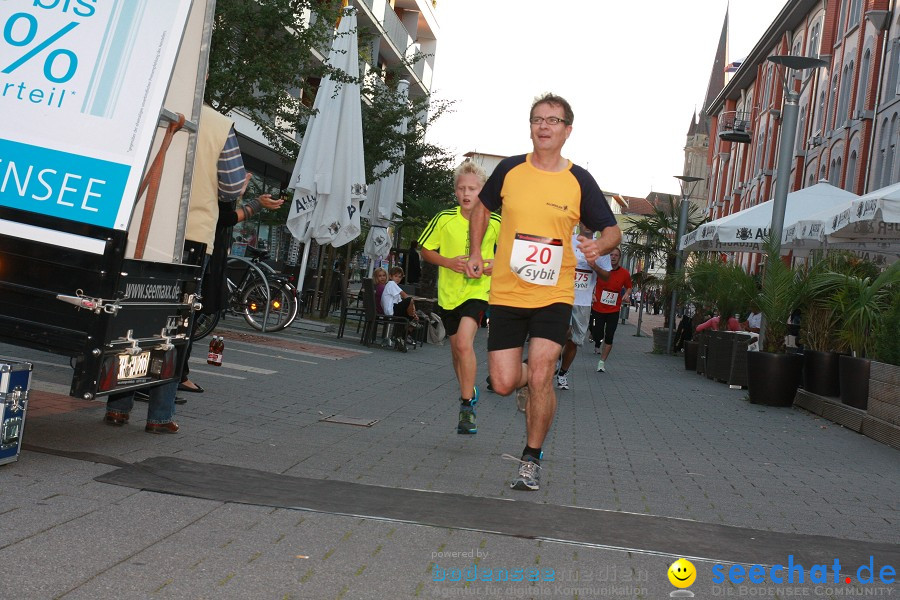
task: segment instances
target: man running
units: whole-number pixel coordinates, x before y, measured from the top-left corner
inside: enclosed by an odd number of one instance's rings
[[[438,301],[444,326],[450,340],[453,365],[457,376],[460,392],[460,408],[457,434],[477,434],[475,408],[478,398],[478,390],[475,386],[477,363],[474,347],[474,339],[488,306],[487,302],[491,283],[491,265],[500,224],[500,215],[491,214],[486,232],[481,242],[481,254],[484,259],[483,271],[486,277],[468,278],[465,274],[465,265],[469,255],[469,221],[471,213],[478,203],[478,196],[486,180],[485,171],[473,161],[465,161],[455,171],[454,184],[458,207],[440,212],[429,223],[418,240],[425,261],[439,266],[438,289]]]
[[[575,296],[570,323],[568,338],[563,347],[559,369],[556,374],[556,384],[558,389],[569,390],[569,383],[568,370],[573,362],[578,350],[584,343],[589,323],[593,294],[598,274],[605,278],[611,269],[609,255],[600,256],[596,261],[588,261],[578,247],[577,235],[581,234],[590,238],[593,234],[580,223],[572,237],[572,244],[576,258],[575,277]]]
[[[597,372],[606,372],[606,362],[611,351],[622,302],[628,302],[632,289],[632,283],[629,272],[620,266],[621,252],[619,248],[614,248],[609,255],[612,268],[606,273],[606,277],[598,279],[594,292],[594,299],[591,309],[591,332],[597,348],[603,343],[600,359],[597,366]]]
[[[579,247],[590,262],[607,253],[620,242],[621,234],[611,210],[597,183],[587,171],[562,157],[561,150],[572,131],[573,112],[566,99],[548,93],[533,102],[529,117],[533,153],[503,159],[478,195],[483,206],[472,211],[470,218],[470,255],[466,265],[467,275],[478,278],[483,274],[482,241],[491,210],[503,210],[490,293],[491,325],[488,339],[489,365],[492,387],[502,396],[527,385],[529,390],[526,413],[526,443],[512,489],[538,491],[543,443],[555,415],[556,399],[552,383],[556,362],[565,341],[574,298],[575,260],[571,238],[572,229],[580,220],[590,229],[602,233],[598,240],[578,236]],[[528,364],[521,363],[526,337],[529,341]]]

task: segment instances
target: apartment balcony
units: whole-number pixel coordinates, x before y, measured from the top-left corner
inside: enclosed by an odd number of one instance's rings
[[[751,113],[747,112],[728,111],[721,114],[718,124],[718,135],[721,140],[730,141],[740,143],[750,143],[752,135],[752,128]]]

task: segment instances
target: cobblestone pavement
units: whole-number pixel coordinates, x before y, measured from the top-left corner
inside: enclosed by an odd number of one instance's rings
[[[842,564],[841,579],[851,576],[851,583],[811,583],[808,563],[805,583],[729,581],[728,553],[769,534],[792,542],[758,560],[762,565],[787,564],[789,554],[873,548],[875,571],[885,563],[900,571],[900,452],[803,411],[750,405],[745,393],[685,371],[681,358],[652,354],[649,331],[663,316],[643,315],[643,336],[635,337],[635,313],[619,328],[606,374],[595,372],[596,358],[588,345],[579,354],[571,371],[572,390],[558,392],[559,412],[546,442],[541,491],[526,494],[508,489],[516,467],[500,455],[518,455],[524,445],[524,421],[513,399],[481,391],[477,436],[456,435],[456,387],[448,346],[429,345],[406,354],[358,344],[353,324],[345,338],[296,330],[263,336],[243,328],[234,318],[224,322],[225,363],[220,369],[194,359],[191,377],[206,389],[205,394],[182,394],[188,403],[177,407],[178,435],[158,436],[143,433],[144,405],[137,404],[131,424],[118,428],[102,424],[103,404],[67,398],[70,373],[68,358],[0,345],[1,355],[33,360],[36,369],[20,461],[0,467],[0,598],[350,598],[481,597],[554,598],[665,597],[674,590],[665,572],[676,556],[664,550],[673,542],[647,533],[674,523],[696,533],[679,540],[698,571],[693,596],[843,597],[853,590],[900,598],[896,584],[864,584],[857,565]],[[308,479],[342,481],[375,504],[387,489],[421,490],[421,503],[400,519],[283,505],[258,505],[147,491],[94,481],[96,477],[153,457],[169,457]],[[586,530],[593,516],[642,516],[622,532],[629,543],[612,544],[602,532],[590,544],[560,537],[522,538],[527,524],[515,519],[532,505],[581,508]],[[454,527],[432,525],[439,502],[432,492],[452,493],[459,520]],[[466,513],[483,498],[508,500],[495,515]],[[719,531],[746,536],[730,547],[707,542]],[[480,381],[485,377],[485,329],[477,335]],[[375,424],[364,426],[322,421],[333,416]],[[469,525],[495,517],[496,527]],[[727,574],[717,583],[715,564]]]

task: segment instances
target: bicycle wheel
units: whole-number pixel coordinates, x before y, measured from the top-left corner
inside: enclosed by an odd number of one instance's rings
[[[217,312],[214,314],[204,314],[202,313],[195,315],[195,323],[191,335],[191,341],[197,341],[202,339],[211,333],[215,328],[220,320],[221,312]]]
[[[296,317],[298,307],[296,299],[288,287],[278,281],[269,281],[269,288],[270,295],[267,296],[265,282],[259,282],[251,283],[242,296],[242,313],[247,323],[256,330],[268,332],[278,331],[287,327]],[[266,308],[268,304],[268,318],[266,321]]]

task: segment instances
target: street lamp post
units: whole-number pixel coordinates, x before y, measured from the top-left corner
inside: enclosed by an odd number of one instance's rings
[[[793,71],[828,66],[827,61],[818,58],[786,55],[786,56],[769,56],[767,61],[785,67],[784,98],[781,116],[782,124],[776,173],[776,181],[770,230],[770,236],[780,251],[790,176],[793,150],[795,142],[799,108],[798,104],[800,93],[794,91]]]
[[[688,218],[689,198],[694,185],[699,181],[702,181],[702,178],[691,176],[674,176],[680,181],[681,195],[680,214],[677,231],[676,241],[676,249],[685,233]],[[669,315],[669,326],[666,349],[669,354],[674,353],[673,342],[675,326],[677,299],[677,289],[673,289]],[[675,269],[676,273],[681,268],[683,260],[683,250],[677,250],[676,256]]]

